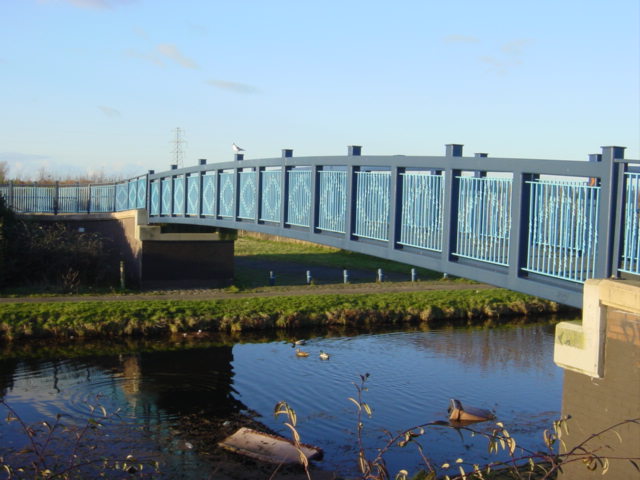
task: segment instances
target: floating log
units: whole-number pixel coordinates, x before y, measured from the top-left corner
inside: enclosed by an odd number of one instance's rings
[[[461,402],[456,399],[451,399],[451,404],[448,410],[449,412],[449,419],[451,422],[466,423],[472,423],[485,421],[494,419],[495,415],[490,411],[485,409],[470,407],[463,407]]]
[[[276,464],[285,464],[300,463],[300,452],[309,460],[318,460],[322,458],[323,452],[320,448],[305,444],[300,444],[300,451],[296,447],[294,442],[285,438],[257,431],[244,427],[242,427],[233,434],[217,444],[226,450],[261,461]]]

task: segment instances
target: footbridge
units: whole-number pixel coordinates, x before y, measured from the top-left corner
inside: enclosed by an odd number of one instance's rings
[[[210,163],[203,159],[193,166],[148,173],[130,180],[106,185],[0,185],[0,193],[15,211],[23,213],[99,213],[146,209],[150,224],[188,224],[260,232],[332,246],[467,278],[581,307],[584,282],[588,279],[640,275],[640,160],[624,159],[624,147],[608,146],[584,161],[494,158],[482,153],[464,157],[462,145],[449,144],[442,156],[386,156],[362,155],[360,146],[350,146],[346,156],[296,157],[286,148],[278,158],[246,159],[239,153],[230,162]]]

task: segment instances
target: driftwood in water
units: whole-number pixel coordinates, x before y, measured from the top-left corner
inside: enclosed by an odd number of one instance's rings
[[[300,453],[293,442],[285,438],[257,431],[243,427],[219,443],[218,445],[227,450],[262,461],[277,464],[281,464],[300,463]],[[300,450],[305,457],[310,460],[322,458],[323,453],[320,448],[305,444],[300,444]]]

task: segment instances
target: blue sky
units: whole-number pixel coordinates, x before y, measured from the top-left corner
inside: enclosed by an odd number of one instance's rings
[[[344,155],[348,144],[362,145],[364,154],[442,155],[446,143],[463,143],[466,155],[484,151],[495,157],[585,159],[604,145],[626,145],[628,158],[640,158],[640,9],[638,0],[436,1],[341,1],[91,0],[0,0],[0,107],[0,161],[8,161],[13,176],[45,168],[55,174],[113,172],[129,175],[167,169],[174,158],[171,141],[178,126],[184,131],[184,165],[196,164],[199,157],[212,162],[232,160],[232,141],[246,148],[246,158],[279,157],[281,148],[293,148],[296,155]]]

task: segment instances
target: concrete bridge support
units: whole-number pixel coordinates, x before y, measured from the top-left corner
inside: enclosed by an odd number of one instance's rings
[[[61,222],[83,231],[99,233],[112,241],[117,258],[113,261],[123,261],[128,286],[147,288],[207,288],[228,286],[233,282],[234,270],[234,242],[237,237],[236,231],[217,228],[209,228],[210,232],[204,233],[194,231],[193,227],[173,224],[166,228],[161,225],[149,225],[147,213],[145,209],[138,209],[112,213],[49,215],[29,216],[34,220],[42,222]]]
[[[592,280],[586,282],[584,288],[583,322],[562,322],[557,326],[554,357],[555,363],[565,369],[563,392],[562,414],[572,416],[568,423],[569,434],[562,437],[566,445],[565,451],[569,450],[592,435],[625,420],[640,418],[640,282],[624,280]],[[600,437],[592,439],[586,446],[587,450],[594,451],[603,456],[628,458],[640,456],[640,424],[625,424]],[[613,460],[604,477],[600,467],[590,472],[581,461],[566,466],[559,478],[563,480],[603,479],[610,480],[625,480],[640,477],[639,473],[629,461]]]

